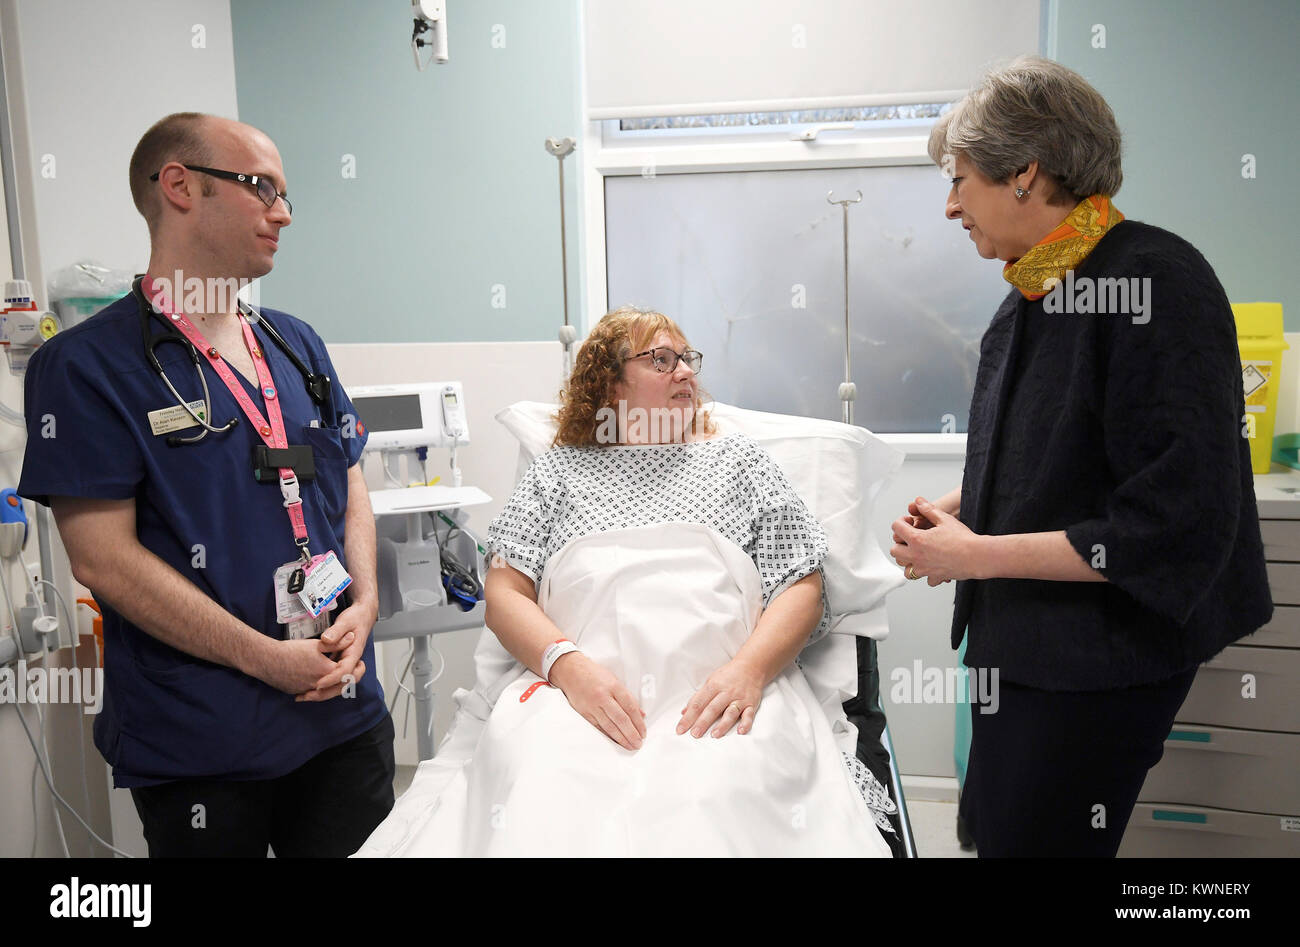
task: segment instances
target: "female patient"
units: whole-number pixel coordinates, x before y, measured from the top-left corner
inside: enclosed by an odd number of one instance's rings
[[[743,434],[721,436],[701,409],[696,375],[702,361],[673,322],[660,314],[624,309],[605,315],[584,344],[562,399],[555,447],[535,460],[488,533],[491,567],[486,585],[487,624],[518,662],[516,679],[500,692],[472,758],[438,798],[429,817],[402,847],[404,854],[531,855],[819,855],[888,857],[890,853],[833,740],[830,725],[793,659],[806,644],[827,631],[819,567],[826,552],[825,534],[767,454]]]

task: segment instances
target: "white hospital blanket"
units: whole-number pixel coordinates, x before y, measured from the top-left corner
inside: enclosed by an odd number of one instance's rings
[[[597,533],[571,542],[547,562],[538,601],[551,619],[593,659],[618,675],[646,711],[647,736],[640,750],[624,750],[585,721],[558,690],[542,685],[521,701],[539,678],[518,666],[506,679],[470,759],[456,769],[437,794],[413,810],[405,796],[357,854],[361,856],[889,856],[889,850],[846,772],[826,718],[800,670],[792,665],[766,687],[751,733],[699,738],[674,733],[684,704],[711,672],[733,656],[752,631],[761,607],[761,581],[752,560],[738,546],[702,524],[674,523]]]

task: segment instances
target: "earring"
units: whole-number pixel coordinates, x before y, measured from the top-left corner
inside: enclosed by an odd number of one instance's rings
[[[1030,192],[1022,187],[1017,186],[1015,190],[1015,194],[1018,199],[1026,196]]]

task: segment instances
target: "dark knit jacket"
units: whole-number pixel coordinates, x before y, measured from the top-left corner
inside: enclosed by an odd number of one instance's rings
[[[1063,530],[1074,549],[1109,580],[1105,583],[1001,579],[958,582],[951,640],[956,648],[968,629],[967,666],[999,668],[1002,679],[1058,692],[1097,690],[1156,682],[1198,665],[1268,621],[1272,611],[1243,419],[1244,397],[1234,319],[1225,293],[1208,262],[1189,243],[1164,230],[1126,219],[1111,230],[1074,271],[1076,294],[1083,278],[1150,278],[1148,321],[1125,314],[1052,313],[1012,289],[984,334],[970,413],[960,519],[977,534],[999,535]]]

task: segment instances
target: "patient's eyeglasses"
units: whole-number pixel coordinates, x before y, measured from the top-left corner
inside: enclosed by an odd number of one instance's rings
[[[656,371],[663,373],[671,372],[676,368],[679,360],[683,361],[697,375],[701,369],[703,355],[697,351],[689,349],[681,353],[677,353],[668,347],[658,347],[637,354],[624,359],[625,363],[647,355],[651,356]]]
[[[190,170],[223,179],[246,184],[253,188],[266,206],[273,207],[277,198],[283,201],[291,216],[293,212],[292,205],[287,197],[278,193],[273,182],[267,177],[185,164],[182,166]],[[150,176],[151,181],[159,181],[160,171]]]

